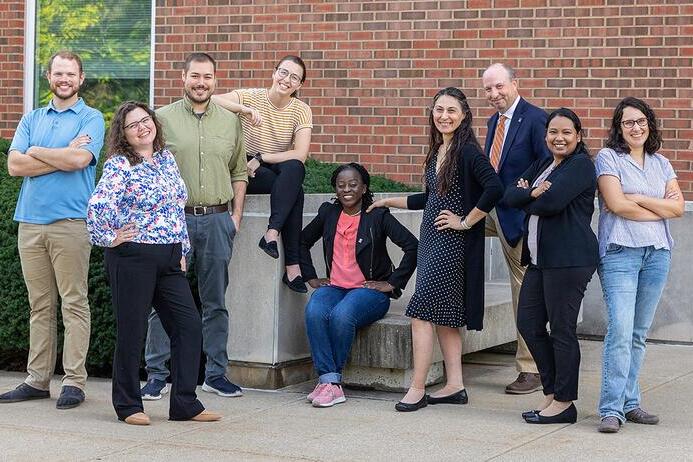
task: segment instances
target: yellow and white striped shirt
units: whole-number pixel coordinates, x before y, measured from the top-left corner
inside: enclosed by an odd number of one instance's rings
[[[295,132],[305,128],[312,128],[312,112],[309,106],[296,98],[292,98],[289,104],[280,109],[273,105],[268,96],[268,90],[264,88],[257,89],[242,89],[234,90],[241,104],[257,109],[262,117],[262,124],[258,127],[252,126],[249,119],[245,117],[241,118],[247,152],[251,154],[260,153],[272,153],[283,152],[293,149]]]

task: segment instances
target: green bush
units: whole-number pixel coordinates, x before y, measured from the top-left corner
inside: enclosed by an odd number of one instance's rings
[[[306,175],[304,181],[304,189],[306,193],[332,193],[333,189],[330,183],[331,176],[334,170],[339,164],[318,161],[309,158],[306,163]],[[399,192],[420,191],[420,188],[415,188],[411,186],[391,180],[381,175],[372,175],[370,189],[375,192]]]
[[[22,179],[8,176],[6,156],[0,156],[0,369],[25,370],[28,349],[29,311],[26,289],[23,278],[17,247],[17,224],[12,219]],[[115,325],[111,307],[110,290],[107,284],[103,263],[103,250],[99,247],[92,247],[89,274],[89,300],[91,312],[91,335],[90,348],[87,358],[87,368],[90,375],[103,376],[110,376],[115,337]],[[313,160],[308,160],[305,184],[306,193],[332,192],[330,181],[331,175],[337,164],[324,163]],[[380,176],[373,176],[371,183],[372,190],[380,192],[412,191],[411,187]],[[0,137],[0,153],[6,153],[10,143]],[[62,322],[59,322],[59,350],[62,346]],[[96,171],[99,178],[104,156]]]

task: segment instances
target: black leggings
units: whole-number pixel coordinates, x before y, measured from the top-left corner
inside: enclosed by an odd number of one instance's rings
[[[282,237],[285,265],[299,264],[299,247],[303,213],[304,195],[302,185],[305,174],[305,166],[301,161],[293,159],[273,164],[262,163],[255,173],[255,177],[249,179],[248,194],[270,194],[270,203],[271,209],[268,228],[279,231]]]
[[[519,296],[517,326],[531,353],[538,367],[545,395],[554,394],[556,400],[564,402],[576,400],[578,396],[578,380],[580,360],[580,351],[576,331],[576,326],[581,302],[588,284],[596,268],[592,267],[577,267],[542,269],[530,265],[525,274]],[[546,330],[547,321],[550,326],[550,334]]]

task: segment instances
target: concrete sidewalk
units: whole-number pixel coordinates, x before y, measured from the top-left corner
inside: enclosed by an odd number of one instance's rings
[[[144,403],[153,423],[148,427],[133,427],[117,421],[110,402],[110,380],[89,379],[86,402],[76,410],[59,411],[54,408],[59,386],[58,380],[52,384],[53,399],[0,405],[0,461],[60,460],[153,461],[325,460],[356,461],[368,460],[423,461],[497,460],[502,461],[531,460],[645,460],[674,461],[693,460],[693,346],[649,345],[647,358],[642,372],[643,408],[661,415],[659,426],[625,425],[617,435],[597,434],[596,406],[599,390],[602,342],[583,341],[578,424],[573,425],[528,425],[519,415],[539,402],[539,395],[511,396],[503,393],[504,385],[515,378],[512,356],[480,353],[465,357],[465,382],[471,402],[465,406],[444,405],[430,406],[414,413],[396,413],[393,408],[400,394],[346,390],[348,402],[328,409],[313,409],[304,399],[314,384],[308,383],[273,392],[247,391],[243,398],[222,398],[200,391],[200,398],[209,409],[222,412],[225,419],[217,423],[170,422],[166,420],[168,400]],[[10,390],[24,378],[24,374],[0,372],[0,391]]]

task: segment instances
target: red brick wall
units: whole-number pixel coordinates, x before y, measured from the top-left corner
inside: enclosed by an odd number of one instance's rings
[[[0,5],[0,137],[11,138],[18,122],[23,112],[23,73],[24,31],[24,14],[25,0],[1,0]]]
[[[355,159],[367,164],[372,170],[406,182],[418,182],[427,139],[427,107],[433,94],[442,86],[460,86],[470,99],[481,143],[485,134],[485,119],[492,113],[481,92],[481,73],[489,64],[501,60],[517,68],[521,94],[535,104],[550,109],[563,105],[575,109],[588,131],[588,145],[595,150],[601,147],[613,107],[621,97],[632,95],[646,99],[660,116],[664,139],[663,153],[672,160],[688,198],[693,200],[693,89],[693,47],[691,43],[693,6],[686,0],[483,0],[451,1],[184,0],[157,0],[155,102],[158,107],[181,96],[180,68],[186,53],[207,50],[219,60],[219,89],[269,85],[272,66],[283,54],[298,53],[308,62],[308,78],[299,95],[313,108],[315,126],[311,153],[316,158],[340,162]],[[0,8],[0,21],[22,8],[24,2],[4,2]],[[4,107],[7,100],[4,79],[0,101]],[[3,26],[0,37],[12,40]],[[19,87],[9,93],[22,95]],[[0,116],[17,118],[17,113]],[[0,55],[3,72],[5,56]]]

